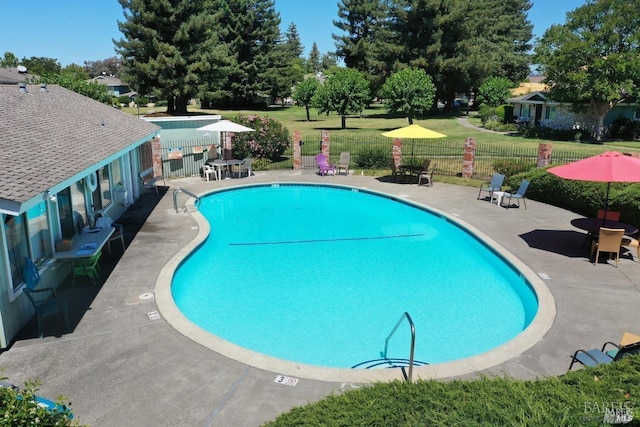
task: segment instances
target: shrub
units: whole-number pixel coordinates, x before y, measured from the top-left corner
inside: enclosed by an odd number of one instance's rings
[[[489,120],[492,119],[496,119],[497,115],[494,107],[491,107],[485,104],[481,104],[478,109],[478,112],[483,125]]]
[[[391,159],[388,149],[378,147],[376,148],[368,148],[360,151],[355,157],[355,163],[358,168],[367,169],[388,169],[390,165]]]
[[[4,387],[0,387],[0,425],[15,426],[39,425],[46,426],[66,426],[79,425],[73,419],[69,402],[63,402],[61,397],[55,402],[66,409],[63,411],[52,411],[38,405],[35,399],[38,383],[29,381],[25,383],[23,390],[19,391]]]
[[[267,170],[269,169],[269,165],[272,163],[269,159],[263,158],[257,158],[253,160],[252,165],[252,170],[260,171]]]
[[[525,172],[536,167],[536,164],[529,160],[517,159],[510,159],[506,160],[498,160],[493,163],[493,167],[495,171],[508,177],[521,173]]]
[[[627,140],[632,140],[640,136],[640,124],[633,120],[625,118],[616,118],[612,123],[610,133],[611,138],[617,138]]]
[[[131,99],[126,95],[121,95],[117,97],[117,102],[120,104],[124,104],[128,106],[131,101]]]
[[[544,168],[535,167],[523,172],[506,176],[504,184],[512,189],[517,189],[522,179],[526,179],[531,182],[527,192],[527,198],[535,200],[569,210],[585,216],[595,217],[598,209],[602,209],[605,203],[607,183],[589,182],[562,179],[550,173]],[[622,221],[633,224],[640,224],[640,184],[613,183],[610,187],[609,200],[609,209],[620,212]]]
[[[232,139],[232,153],[234,158],[242,159],[249,156],[258,159],[267,159],[273,161],[279,160],[283,153],[290,145],[290,138],[288,130],[278,121],[268,117],[253,115],[238,115],[235,120],[239,124],[252,128],[255,132],[247,132],[235,133]]]
[[[494,109],[497,120],[500,123],[504,123],[505,121],[505,109],[504,105],[500,105]]]

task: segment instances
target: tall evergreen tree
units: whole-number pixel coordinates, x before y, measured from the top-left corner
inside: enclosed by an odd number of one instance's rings
[[[280,20],[279,15],[275,10],[274,0],[218,0],[220,4],[220,12],[217,16],[216,26],[222,32],[224,41],[230,49],[230,55],[233,59],[228,75],[227,90],[229,95],[222,98],[221,102],[227,105],[238,107],[246,107],[252,105],[257,95],[271,93],[271,85],[273,81],[267,74],[273,73],[285,65],[278,58],[282,51],[274,51],[280,37]]]
[[[301,42],[300,37],[296,25],[292,22],[285,33],[285,43],[289,52],[290,56],[293,58],[300,58],[304,51],[304,47]]]
[[[384,23],[387,18],[386,2],[382,0],[341,0],[338,4],[338,20],[333,21],[334,25],[346,35],[332,35],[336,43],[336,55],[344,60],[346,66],[362,72],[369,82],[370,88],[374,94],[384,83],[385,73],[384,63],[379,58],[380,51],[377,44],[387,38],[383,33]]]
[[[310,51],[309,56],[307,63],[307,72],[318,73],[321,69],[321,61],[320,52],[318,48],[316,43],[314,42]]]
[[[125,72],[124,77],[139,93],[152,94],[167,100],[169,114],[186,114],[188,101],[197,94],[202,84],[202,71],[208,69],[212,61],[216,59],[211,48],[204,48],[212,36],[212,20],[207,12],[205,0],[171,0],[164,1],[118,0],[124,11],[125,21],[117,23],[124,38],[114,42],[118,53],[122,55]]]

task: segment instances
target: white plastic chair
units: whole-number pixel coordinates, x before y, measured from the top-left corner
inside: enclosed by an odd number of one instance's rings
[[[210,175],[212,175],[214,176],[216,180],[218,180],[218,176],[216,171],[215,168],[208,164],[205,164],[204,167],[203,171],[207,181],[208,183],[210,180]]]
[[[246,170],[247,176],[247,177],[251,177],[252,171],[252,163],[253,159],[250,157],[245,157],[241,162],[239,166],[239,172],[238,177],[242,177],[244,171],[245,172]]]

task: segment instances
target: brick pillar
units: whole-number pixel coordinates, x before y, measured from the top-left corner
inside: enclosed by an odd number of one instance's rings
[[[301,138],[301,134],[299,130],[294,131],[293,144],[293,170],[302,170]]]
[[[153,176],[163,176],[163,167],[161,145],[160,137],[158,136],[151,140],[152,161],[153,165]]]
[[[538,148],[537,167],[545,167],[550,165],[552,156],[552,143],[540,143]]]
[[[325,130],[322,130],[321,135],[321,153],[325,155],[327,159],[329,159],[330,145],[330,135],[329,131]]]
[[[393,142],[392,153],[392,160],[394,163],[396,170],[402,163],[402,139],[400,138],[394,138]]]
[[[474,171],[474,161],[476,141],[474,137],[470,137],[465,140],[464,149],[463,159],[462,176],[465,178],[472,178]]]

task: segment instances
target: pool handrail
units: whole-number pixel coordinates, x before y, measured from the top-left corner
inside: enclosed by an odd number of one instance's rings
[[[412,375],[414,363],[415,337],[415,327],[411,317],[408,312],[404,312],[392,330],[387,337],[385,341],[385,346],[383,356],[383,358],[387,359],[387,352],[389,339],[391,338],[398,328],[404,319],[406,318],[409,324],[411,332],[411,342],[409,362],[409,372],[407,377],[407,381],[412,382]]]
[[[181,192],[186,194],[196,199],[195,202],[195,206],[197,206],[198,205],[200,201],[200,197],[186,189],[179,187],[177,187],[173,192],[173,202],[176,213],[180,213],[179,212],[177,204],[177,194]]]

